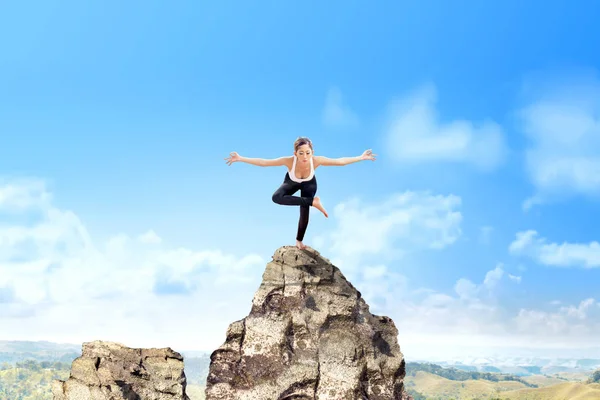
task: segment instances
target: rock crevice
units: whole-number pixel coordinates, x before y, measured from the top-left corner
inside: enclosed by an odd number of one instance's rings
[[[73,361],[70,376],[66,381],[54,380],[52,388],[54,400],[190,400],[186,393],[186,378],[184,372],[183,356],[169,348],[157,349],[142,349],[130,348],[114,342],[95,341],[82,344],[82,356]]]
[[[392,320],[388,317],[372,315],[360,292],[346,279],[338,268],[313,249],[300,250],[291,246],[284,246],[276,251],[271,262],[267,264],[261,284],[254,296],[250,313],[242,320],[233,322],[228,328],[225,343],[212,353],[205,394],[207,400],[289,400],[293,399],[334,400],[383,400],[410,399],[404,390],[405,362],[397,341],[398,332]]]

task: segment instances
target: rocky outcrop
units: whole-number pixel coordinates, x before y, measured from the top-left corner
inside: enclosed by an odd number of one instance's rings
[[[260,287],[255,294],[249,315],[243,319],[232,323],[228,328],[225,343],[212,353],[206,391],[206,400],[386,400],[411,399],[404,390],[405,362],[397,341],[398,331],[390,317],[371,315],[368,306],[360,294],[335,266],[310,247],[303,251],[291,246],[284,246],[276,251],[271,262],[267,264]]]
[[[129,348],[117,343],[109,342],[96,341],[83,344],[82,355],[73,361],[70,376],[66,381],[54,381],[52,388],[54,400],[190,400],[186,393],[186,380],[182,355],[168,348],[156,349],[147,349]]]

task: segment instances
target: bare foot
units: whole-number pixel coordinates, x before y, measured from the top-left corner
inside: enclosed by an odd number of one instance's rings
[[[307,246],[302,243],[302,242],[297,240],[296,243],[296,247],[298,247],[300,249],[305,249],[306,247]]]
[[[321,202],[319,197],[314,197],[313,200],[312,206],[318,209],[319,210],[328,218],[328,215]]]

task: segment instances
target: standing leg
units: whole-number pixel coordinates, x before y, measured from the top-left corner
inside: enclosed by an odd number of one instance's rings
[[[298,247],[303,248],[305,247],[302,242],[308,225],[309,220],[310,206],[308,205],[301,205],[300,208],[300,214],[298,226],[297,236],[296,238]],[[317,185],[316,178],[311,179],[313,180],[303,183],[301,190],[301,196],[304,198],[308,198],[312,199],[315,195],[317,190]]]

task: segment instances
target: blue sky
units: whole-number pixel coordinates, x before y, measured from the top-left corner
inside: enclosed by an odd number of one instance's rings
[[[298,211],[271,203],[271,195],[283,179],[286,170],[223,162],[231,150],[250,157],[273,158],[290,154],[296,136],[309,136],[316,146],[315,153],[332,157],[355,156],[372,147],[378,161],[317,170],[318,190],[331,218],[312,212],[305,242],[336,263],[364,294],[375,313],[391,315],[398,327],[400,344],[407,355],[421,356],[432,344],[447,345],[583,347],[592,345],[600,327],[600,252],[594,220],[599,217],[600,169],[600,56],[597,51],[596,2],[462,2],[460,7],[443,1],[361,3],[357,2],[252,3],[216,2],[61,2],[50,3],[4,2],[0,7],[0,162],[1,273],[0,277],[2,339],[41,339],[76,342],[104,338],[129,344],[210,350],[222,342],[228,323],[245,316],[266,264],[277,247],[294,243]],[[162,318],[185,320],[175,332],[157,321]],[[144,339],[130,333],[136,329],[150,332]],[[97,314],[116,313],[100,323]]]

